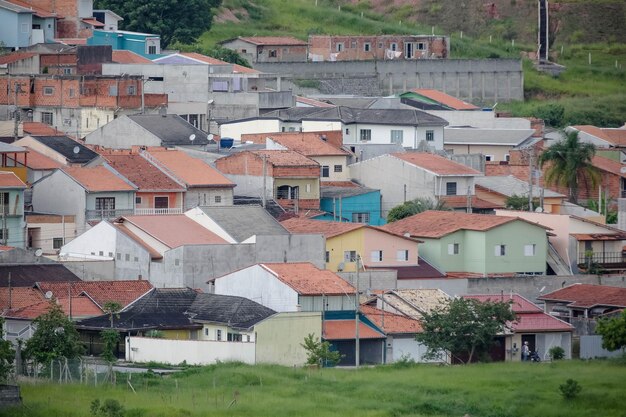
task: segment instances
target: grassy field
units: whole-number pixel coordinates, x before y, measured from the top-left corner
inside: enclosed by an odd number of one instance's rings
[[[486,364],[445,367],[422,365],[403,367],[379,367],[356,370],[336,369],[310,370],[268,366],[250,366],[230,364],[191,369],[168,377],[134,375],[132,381],[137,393],[133,393],[122,378],[118,377],[118,387],[97,387],[77,385],[22,384],[24,408],[0,411],[0,416],[88,416],[93,399],[116,399],[125,409],[125,416],[418,416],[451,416],[512,417],[517,416],[626,417],[626,400],[624,382],[626,363],[613,361],[565,361],[556,363],[536,363]],[[557,388],[569,378],[577,379],[583,391],[573,400],[563,400]]]

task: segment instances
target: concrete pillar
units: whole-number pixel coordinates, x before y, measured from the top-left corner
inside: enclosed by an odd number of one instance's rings
[[[626,231],[626,198],[618,198],[618,222],[617,227],[622,230]]]
[[[456,74],[456,97],[459,98],[460,96],[460,74],[458,71],[454,74]]]
[[[485,99],[485,73],[483,72],[481,72],[481,100],[484,101]]]
[[[467,73],[468,79],[468,84],[469,90],[468,95],[470,103],[473,99],[473,74],[469,72]]]
[[[497,102],[498,100],[499,95],[498,88],[498,81],[497,72],[494,71],[493,73],[494,87],[494,102]]]

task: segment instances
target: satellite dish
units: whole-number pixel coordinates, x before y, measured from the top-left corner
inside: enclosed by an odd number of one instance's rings
[[[211,141],[214,139],[214,135],[212,134],[208,134],[207,138],[210,142]]]
[[[42,256],[43,252],[41,248],[39,248],[35,251],[34,255],[38,257]]]
[[[49,300],[50,299],[51,299],[53,295],[52,291],[47,291],[45,294],[45,298]]]
[[[541,207],[537,207],[535,210],[535,212],[540,213],[541,213],[545,210]]]
[[[195,134],[191,134],[189,137],[189,140],[193,142],[195,140],[196,136]]]
[[[77,146],[76,145],[73,149],[73,153],[76,154],[78,154],[80,152],[80,148]]]

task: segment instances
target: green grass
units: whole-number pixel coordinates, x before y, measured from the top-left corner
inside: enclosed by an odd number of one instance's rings
[[[116,399],[125,407],[127,416],[409,416],[461,416],[465,414],[484,417],[551,416],[585,417],[590,416],[618,417],[626,415],[623,383],[626,365],[615,361],[564,361],[552,364],[503,363],[445,367],[422,365],[400,368],[391,366],[354,370],[331,369],[315,370],[296,369],[273,366],[249,366],[230,364],[190,369],[175,375],[166,377],[133,375],[132,382],[138,394],[121,384],[123,378],[118,376],[118,387],[97,387],[78,385],[22,384],[23,408],[0,411],[0,416],[88,416],[90,404],[94,399]],[[567,401],[560,396],[558,386],[570,378],[577,380],[583,389],[578,398]],[[228,408],[235,397],[237,402]]]

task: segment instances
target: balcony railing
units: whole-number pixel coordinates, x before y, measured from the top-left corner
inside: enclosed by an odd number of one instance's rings
[[[105,219],[110,220],[122,216],[134,215],[134,209],[104,209],[102,210],[86,210],[85,213],[86,217],[86,221],[102,220]]]
[[[626,190],[621,190],[621,198],[626,198]]]
[[[587,265],[591,263],[600,264],[621,264],[626,263],[626,253],[622,252],[589,252],[585,253],[579,253],[578,258],[578,265]]]
[[[135,208],[135,215],[162,215],[183,214],[183,209],[179,207],[177,208]]]

